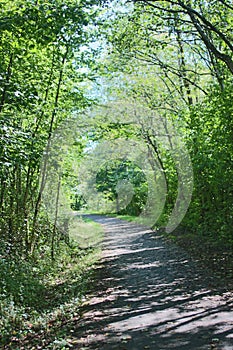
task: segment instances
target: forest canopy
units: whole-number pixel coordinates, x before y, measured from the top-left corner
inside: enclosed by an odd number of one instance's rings
[[[232,6],[230,1],[111,1],[102,3],[97,1],[15,1],[2,1],[1,38],[1,96],[0,100],[1,124],[1,190],[0,197],[2,244],[4,250],[30,255],[41,245],[51,243],[54,251],[55,237],[64,234],[64,227],[73,198],[78,195],[89,197],[79,189],[85,187],[78,175],[84,160],[102,142],[120,139],[140,141],[146,146],[150,161],[155,163],[166,184],[166,200],[158,224],[165,226],[173,210],[181,210],[181,202],[186,200],[188,212],[181,224],[188,229],[232,240],[231,224],[232,218],[232,168],[232,75],[233,71],[232,22]],[[186,158],[190,169],[189,180],[182,172],[186,171],[180,160],[184,155],[185,151],[191,159]],[[144,189],[135,206],[136,213],[145,195]],[[113,193],[109,180],[109,197]],[[106,158],[103,149],[101,157]]]
[[[213,246],[219,253],[232,250],[233,176],[233,6],[231,0],[50,0],[2,0],[0,4],[1,13],[0,26],[0,271],[1,292],[0,323],[1,330],[0,343],[12,345],[12,340],[33,333],[29,320],[47,320],[47,312],[49,308],[55,318],[67,310],[63,299],[72,293],[80,298],[86,287],[92,265],[96,259],[96,247],[101,238],[100,229],[77,218],[77,214],[88,213],[123,215],[160,231],[170,238],[184,240],[190,248],[192,242],[198,242],[198,250]],[[221,266],[227,259],[225,253],[220,258]],[[38,301],[38,294],[46,297]]]

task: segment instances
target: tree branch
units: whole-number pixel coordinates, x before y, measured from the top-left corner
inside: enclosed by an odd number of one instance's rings
[[[201,27],[200,23],[196,17],[191,13],[190,12],[190,17],[192,20],[194,25],[204,42],[206,46],[216,57],[224,62],[228,67],[232,74],[233,74],[233,62],[230,56],[219,51],[215,46],[209,39]]]
[[[182,8],[186,9],[187,12],[192,20],[193,22],[193,16],[195,19],[195,16],[199,18],[202,22],[214,32],[225,42],[232,52],[233,52],[233,46],[231,43],[222,32],[218,29],[202,15],[200,13],[193,9],[189,6],[183,3],[184,2],[179,0],[179,3]]]

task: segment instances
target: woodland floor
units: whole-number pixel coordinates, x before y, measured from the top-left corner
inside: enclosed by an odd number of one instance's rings
[[[142,226],[117,219],[100,216],[88,216],[104,226],[105,236],[103,243],[103,258],[96,270],[96,277],[93,282],[91,295],[82,310],[82,317],[67,335],[71,345],[74,349],[109,350],[113,349],[122,350],[141,350],[145,349],[160,350],[203,350],[207,349],[224,350],[233,350],[233,293],[226,280],[218,273],[200,263],[183,249],[165,239],[161,235]]]

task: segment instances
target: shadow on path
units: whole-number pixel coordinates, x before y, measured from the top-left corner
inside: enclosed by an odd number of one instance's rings
[[[121,350],[139,350],[143,349],[164,350],[201,350],[208,349],[233,350],[233,305],[232,294],[224,289],[224,281],[220,281],[201,268],[189,258],[187,254],[175,245],[166,242],[161,236],[142,226],[122,221],[118,219],[99,216],[88,216],[102,224],[105,230],[105,239],[103,243],[103,260],[97,269],[93,295],[83,310],[83,318],[69,336],[73,348],[79,349],[108,350],[114,349]]]

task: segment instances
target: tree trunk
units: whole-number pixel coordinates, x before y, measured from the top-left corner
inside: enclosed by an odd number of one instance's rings
[[[54,107],[52,113],[48,134],[44,160],[42,169],[41,174],[41,181],[38,196],[35,205],[34,213],[33,217],[32,230],[30,246],[30,252],[32,255],[35,247],[35,233],[37,220],[41,203],[42,197],[46,182],[47,168],[49,158],[49,154],[51,145],[52,134],[56,115],[57,114],[57,110],[62,82],[65,63],[69,50],[69,46],[67,46],[65,54],[64,54],[62,59],[61,68],[58,81],[57,89],[54,103]]]
[[[55,212],[55,216],[54,221],[52,234],[51,249],[51,259],[54,260],[54,256],[55,240],[57,224],[58,215],[59,205],[60,190],[61,184],[61,177],[62,176],[58,175],[58,180],[57,193],[56,197]]]

